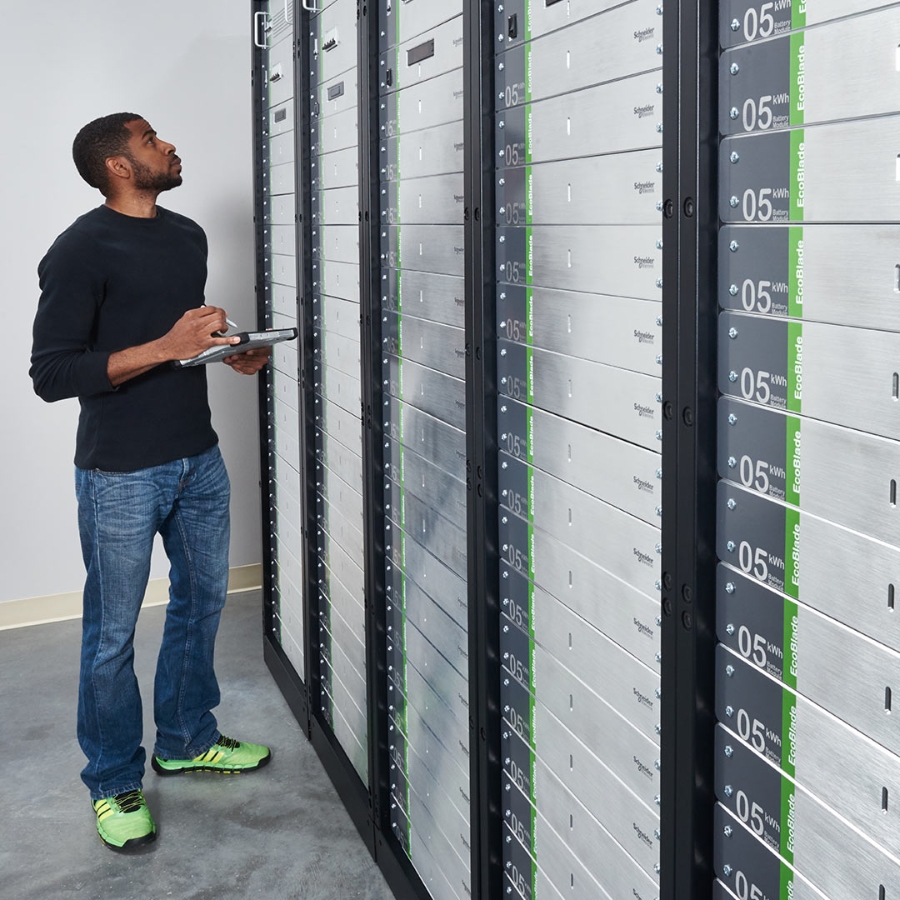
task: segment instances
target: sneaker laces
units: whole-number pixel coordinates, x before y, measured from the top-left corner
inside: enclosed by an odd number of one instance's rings
[[[144,799],[141,790],[134,790],[115,795],[114,799],[119,808],[122,813],[128,813],[135,812],[141,809],[144,804]]]
[[[220,735],[219,739],[217,740],[216,744],[230,750],[236,749],[240,747],[240,742],[224,735]]]

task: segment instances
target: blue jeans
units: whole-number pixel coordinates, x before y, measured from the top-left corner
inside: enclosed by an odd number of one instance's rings
[[[81,542],[86,571],[78,712],[78,740],[89,762],[81,774],[94,800],[141,787],[146,755],[142,745],[142,703],[133,667],[135,626],[148,581],[154,536],[160,533],[171,566],[169,600],[154,684],[154,711],[157,730],[154,754],[166,759],[190,759],[208,750],[220,736],[212,710],[221,699],[213,666],[215,638],[227,591],[229,539],[229,480],[218,446],[196,456],[132,472],[114,473],[76,468],[76,489]]]

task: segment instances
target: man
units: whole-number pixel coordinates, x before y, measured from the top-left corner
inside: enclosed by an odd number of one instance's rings
[[[73,158],[81,176],[104,195],[105,203],[84,215],[60,235],[39,265],[41,296],[35,321],[31,373],[36,393],[48,402],[78,396],[81,408],[75,454],[79,529],[86,571],[78,711],[78,739],[88,761],[81,775],[90,792],[100,838],[112,849],[131,852],[156,839],[156,827],[141,790],[146,755],[142,745],[142,705],[133,669],[133,634],[148,579],[154,535],[160,533],[170,564],[170,598],[154,684],[154,711],[157,731],[151,766],[162,776],[190,771],[247,772],[265,765],[272,755],[266,747],[223,737],[211,711],[220,700],[213,664],[215,637],[227,590],[229,537],[229,482],[211,423],[205,366],[175,369],[172,360],[189,358],[210,347],[232,343],[224,310],[203,304],[208,261],[206,235],[195,222],[156,205],[158,194],[182,184],[181,160],[141,116],[124,112],[95,120],[80,130],[73,144]],[[268,350],[252,350],[225,359],[236,372],[254,375],[266,365]]]

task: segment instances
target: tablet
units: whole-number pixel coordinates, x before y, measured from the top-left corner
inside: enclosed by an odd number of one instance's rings
[[[211,363],[255,348],[271,346],[277,343],[296,339],[298,332],[297,328],[287,328],[258,332],[241,332],[228,336],[241,338],[240,343],[212,347],[191,358],[173,361],[172,365],[179,368],[184,368]]]

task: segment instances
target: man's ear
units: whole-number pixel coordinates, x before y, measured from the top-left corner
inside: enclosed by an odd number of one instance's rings
[[[133,174],[131,163],[126,156],[114,156],[106,159],[105,162],[109,175],[117,178],[130,179]]]

